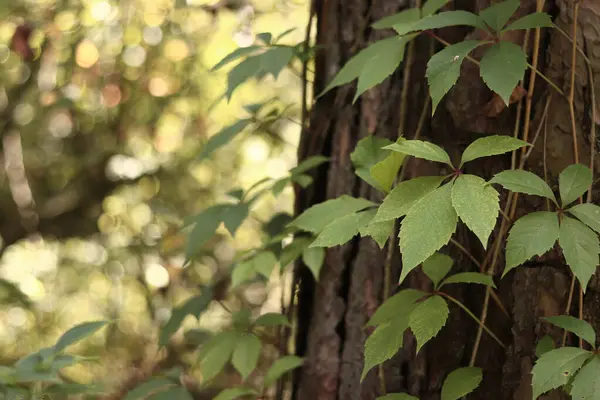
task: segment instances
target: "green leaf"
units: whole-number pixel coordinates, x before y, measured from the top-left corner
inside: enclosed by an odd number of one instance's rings
[[[430,340],[437,335],[446,322],[449,314],[449,310],[446,301],[440,296],[434,295],[417,305],[415,309],[411,313],[409,317],[409,326],[417,341],[417,353]]]
[[[242,47],[238,48],[226,56],[211,69],[211,71],[215,71],[221,68],[227,64],[240,58],[251,54],[262,47],[258,46],[249,46],[247,47]]]
[[[502,154],[513,151],[525,146],[531,146],[526,142],[510,136],[500,135],[493,135],[477,139],[466,148],[462,155],[461,162],[461,166],[465,163],[479,158]]]
[[[282,325],[283,326],[291,326],[291,325],[286,316],[278,313],[267,313],[260,316],[255,320],[254,325],[257,326],[266,326],[266,327]]]
[[[223,210],[222,214],[222,219],[225,226],[232,236],[236,236],[234,235],[239,227],[249,215],[249,205],[246,203],[242,203],[240,204],[232,205]]]
[[[488,32],[488,29],[483,20],[477,15],[466,11],[458,10],[456,11],[451,11],[441,12],[437,14],[426,17],[416,22],[395,24],[394,28],[399,35],[404,35],[411,32],[442,28],[450,26],[472,26]]]
[[[267,279],[270,277],[274,267],[277,263],[277,259],[273,253],[269,251],[263,251],[239,263],[238,264],[233,271],[231,287],[234,288],[245,282],[254,278],[258,273]]]
[[[571,218],[564,216],[560,224],[559,244],[563,252],[566,262],[579,281],[584,292],[591,277],[595,272],[597,267],[600,263],[599,255],[600,251],[600,246],[597,235],[589,228],[581,222]]]
[[[303,188],[307,188],[313,182],[313,178],[312,177],[308,175],[303,174],[301,175],[292,175],[292,181],[296,183]]]
[[[576,217],[581,221],[598,233],[600,233],[600,207],[594,204],[588,203],[577,205],[567,210],[570,213]]]
[[[290,170],[290,175],[300,175],[310,170],[319,166],[324,163],[329,161],[328,157],[317,155],[319,156],[313,156],[306,159],[299,164],[295,167]]]
[[[534,12],[536,13],[529,14],[521,18],[510,24],[503,31],[521,30],[538,28],[547,27],[553,27],[552,19],[549,15],[543,12]]]
[[[480,16],[495,32],[499,33],[519,7],[520,0],[507,0],[492,5],[480,12]]]
[[[420,19],[420,10],[417,8],[409,8],[396,14],[385,17],[379,20],[372,24],[372,28],[377,29],[384,29],[391,28],[395,25],[409,23],[417,21]]]
[[[369,326],[377,326],[394,320],[400,318],[408,319],[409,314],[414,310],[417,305],[417,301],[423,298],[428,293],[413,289],[405,289],[394,295],[387,300],[379,307],[371,318],[368,323]]]
[[[567,315],[562,315],[558,316],[555,316],[543,318],[546,321],[558,327],[569,331],[573,333],[590,344],[594,349],[596,342],[596,335],[594,330],[591,325],[587,322],[571,316]]]
[[[482,370],[476,367],[465,367],[454,370],[450,373],[445,380],[442,387],[441,400],[457,400],[467,395],[477,388],[481,382],[483,377]]]
[[[392,40],[384,39],[386,46],[382,45],[377,54],[368,60],[364,65],[359,75],[356,93],[353,102],[356,102],[359,96],[367,90],[381,83],[388,77],[394,73],[404,58],[406,44],[413,38],[409,36],[405,37],[392,36]]]
[[[274,383],[281,377],[288,372],[301,366],[303,362],[302,358],[295,356],[285,356],[276,360],[273,364],[268,370],[264,379],[264,386],[267,387],[271,386]]]
[[[535,355],[539,358],[540,357],[544,354],[548,352],[554,350],[555,346],[554,342],[551,336],[547,335],[545,335],[536,345]]]
[[[378,185],[374,187],[380,188],[385,193],[389,192],[405,159],[406,155],[394,152],[391,152],[386,158],[372,166],[369,171],[371,176]]]
[[[470,40],[466,40],[446,47],[442,50],[431,57],[427,64],[426,76],[428,81],[429,90],[432,101],[432,116],[434,113],[439,103],[442,99],[455,84],[460,76],[460,71],[463,60],[470,52],[485,42]]]
[[[70,329],[62,335],[54,346],[55,351],[59,353],[63,351],[68,347],[93,334],[103,327],[108,324],[108,321],[96,321],[92,322],[88,322],[77,325]]]
[[[244,380],[249,376],[256,367],[260,356],[261,344],[260,340],[253,333],[248,333],[241,336],[238,340],[238,342],[232,355],[232,364],[234,367],[240,374]]]
[[[221,216],[224,208],[221,204],[210,207],[192,218],[191,221],[194,225],[189,235],[188,235],[185,253],[187,261],[195,256],[201,249],[204,244],[214,236],[216,231],[221,223]]]
[[[389,322],[379,325],[367,339],[365,343],[364,356],[364,365],[361,377],[361,382],[373,367],[393,357],[403,345],[403,336],[404,332],[408,327],[408,318],[398,318]]]
[[[379,397],[375,400],[420,400],[416,397],[412,396],[405,393],[392,393],[382,396]]]
[[[355,149],[351,154],[350,157],[355,169],[357,175],[371,185],[380,190],[385,191],[374,178],[371,174],[371,167],[375,165],[379,162],[385,159],[392,153],[388,150],[384,150],[381,148],[392,143],[392,142],[388,140],[370,135],[359,141]]]
[[[283,248],[282,254],[280,260],[280,265],[282,269],[294,261],[301,256],[306,248],[310,245],[313,240],[308,237],[296,237],[291,243]]]
[[[449,3],[449,0],[430,0],[426,1],[422,8],[422,17],[426,17],[436,13],[438,11],[448,3]]]
[[[527,67],[527,57],[521,47],[511,42],[502,41],[493,45],[485,54],[480,62],[480,74],[487,86],[501,97],[508,107],[510,98],[515,88],[521,80]]]
[[[290,178],[283,178],[276,181],[271,188],[271,190],[274,196],[279,196],[284,189],[291,180]]]
[[[600,356],[595,355],[576,375],[572,383],[572,387],[570,393],[573,400],[600,400]]]
[[[303,262],[310,270],[317,281],[318,281],[321,268],[323,264],[325,257],[325,249],[318,247],[311,247],[304,250],[302,254],[302,258]]]
[[[557,205],[556,199],[552,190],[546,182],[535,174],[531,172],[522,170],[506,170],[497,174],[490,180],[489,184],[500,184],[506,189],[511,191],[544,197],[550,199]]]
[[[313,206],[306,210],[290,223],[290,226],[310,232],[316,233],[320,232],[328,225],[332,222],[340,218],[359,211],[374,205],[371,201],[361,198],[354,198],[343,194],[341,197],[323,202]]]
[[[222,129],[222,130],[210,137],[202,149],[198,157],[198,161],[201,161],[209,157],[214,151],[227,144],[240,133],[249,125],[252,123],[252,119],[241,119],[230,125]]]
[[[166,391],[162,391],[148,397],[147,400],[194,400],[194,399],[185,387],[180,386],[176,386],[168,389]]]
[[[447,284],[468,283],[482,284],[488,286],[495,287],[492,276],[483,273],[475,272],[462,272],[451,276],[444,280],[440,286],[441,287]]]
[[[205,346],[206,350],[200,353],[200,364],[202,376],[204,382],[211,380],[221,372],[232,355],[240,338],[240,333],[233,331],[226,331],[214,336]]]
[[[275,40],[275,42],[277,42],[283,38],[298,29],[296,28],[290,28],[279,34]]]
[[[274,79],[277,79],[280,73],[290,62],[294,56],[293,49],[288,46],[274,46],[260,56],[260,60],[261,70],[265,72],[273,75]]]
[[[321,233],[317,237],[315,241],[309,246],[310,248],[317,247],[331,247],[343,244],[349,241],[359,233],[361,215],[357,213],[344,216],[334,221],[325,227]]]
[[[201,294],[190,298],[182,305],[173,309],[170,319],[168,321],[161,329],[159,337],[159,345],[164,346],[167,344],[170,338],[180,327],[186,316],[192,315],[199,319],[201,315],[208,307],[213,298],[213,293],[211,288],[203,286]]]
[[[401,182],[394,188],[384,200],[375,217],[373,222],[378,222],[396,219],[406,215],[410,210],[414,204],[426,195],[439,187],[444,178],[440,176],[425,176]]]
[[[381,249],[383,249],[393,230],[395,221],[391,220],[379,222],[373,222],[374,217],[368,225],[361,227],[359,231],[362,237],[371,236]]]
[[[486,181],[478,176],[462,174],[456,179],[452,188],[452,204],[461,220],[465,223],[470,230],[474,232],[481,242],[485,249],[487,247],[489,237],[496,224],[497,218],[499,211],[499,194],[491,185],[487,185]]]
[[[259,56],[252,56],[247,58],[241,62],[230,71],[228,75],[227,89],[226,94],[228,101],[230,101],[233,94],[237,87],[249,79],[258,75],[261,70],[262,62],[262,56],[258,55]]]
[[[502,276],[504,276],[513,268],[520,265],[534,256],[543,254],[552,248],[559,236],[559,223],[557,214],[550,212],[545,212],[541,211],[528,214],[516,221],[511,229],[507,240],[506,251],[506,266]]]
[[[452,185],[448,184],[431,192],[419,200],[410,210],[402,222],[400,233],[400,244],[403,265],[400,280],[400,284],[409,272],[432,255],[448,242],[456,229],[458,217],[452,205],[451,194]]]
[[[435,289],[441,280],[447,275],[451,268],[454,262],[450,256],[437,252],[423,262],[422,267],[423,272],[427,275],[432,282]]]
[[[591,355],[591,353],[582,349],[573,347],[563,347],[548,352],[542,355],[537,361],[532,370],[532,376],[533,398],[535,399],[545,392],[559,387],[567,383],[571,377],[583,364]]]
[[[154,378],[139,385],[133,389],[128,392],[122,400],[139,400],[144,399],[150,395],[159,391],[165,390],[176,385],[173,381],[168,379],[162,378]]]
[[[262,42],[266,45],[270,45],[272,40],[272,34],[268,32],[264,32],[262,33],[258,33],[256,36],[257,39]]]
[[[592,171],[587,167],[581,164],[572,164],[565,168],[559,175],[559,188],[562,206],[564,208],[581,196],[591,187],[593,178]]]
[[[384,148],[415,157],[437,162],[445,163],[452,166],[449,156],[442,148],[432,143],[418,140],[410,140],[402,139],[397,142]]]
[[[234,388],[226,389],[219,393],[213,400],[234,400],[242,397],[251,396],[255,396],[259,394],[253,389],[249,388],[238,387]]]

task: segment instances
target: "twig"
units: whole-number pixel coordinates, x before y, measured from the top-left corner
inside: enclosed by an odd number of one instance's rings
[[[595,90],[594,83],[593,73],[590,63],[587,64],[588,69],[588,73],[589,81],[592,112],[590,134],[590,163],[589,165],[592,172],[592,182],[593,180],[595,166],[596,144],[596,131],[597,115]],[[589,204],[592,200],[592,193],[593,185],[588,191],[586,200]]]

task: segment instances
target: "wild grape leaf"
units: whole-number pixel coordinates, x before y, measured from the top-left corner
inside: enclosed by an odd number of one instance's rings
[[[420,400],[416,397],[412,396],[405,393],[392,393],[382,396],[379,397],[375,400]]]
[[[250,388],[241,387],[232,388],[226,389],[219,393],[213,400],[236,400],[242,397],[253,396],[259,395],[254,389]]]
[[[343,244],[349,241],[359,233],[361,215],[357,213],[353,213],[342,217],[334,221],[325,227],[317,237],[316,240],[308,247],[331,247]]]
[[[542,255],[553,247],[559,236],[559,223],[557,214],[552,212],[546,212],[542,211],[528,214],[516,221],[511,229],[507,240],[506,253],[506,266],[502,276],[506,275],[511,269],[523,263],[536,255]]]
[[[593,354],[583,349],[572,347],[562,347],[543,354],[537,361],[532,370],[532,376],[533,398],[536,399],[542,394],[566,384],[572,375],[576,373],[586,360]]]
[[[214,66],[212,67],[211,71],[215,71],[221,68],[231,62],[236,60],[240,58],[251,54],[261,48],[260,46],[249,46],[247,47],[242,47],[238,48],[226,56]]]
[[[240,374],[244,380],[247,378],[256,367],[260,356],[261,346],[260,340],[253,333],[247,333],[240,337],[232,355],[232,364],[234,367]]]
[[[221,372],[232,355],[240,338],[241,334],[235,331],[230,330],[230,331],[221,332],[220,334],[213,337],[210,342],[203,346],[203,350],[200,355],[200,364],[203,381],[205,382],[210,380],[216,376]]]
[[[293,241],[289,244],[283,248],[280,259],[280,264],[282,269],[284,268],[301,256],[306,248],[312,243],[313,239],[309,237],[295,237]]]
[[[445,380],[442,387],[441,400],[457,400],[467,395],[477,388],[481,382],[483,377],[482,371],[480,368],[472,367],[465,367],[454,370],[450,373]]]
[[[361,198],[356,198],[345,195],[318,204],[311,207],[298,216],[295,220],[290,223],[290,226],[310,232],[317,233],[322,231],[327,225],[336,220],[347,215],[356,213],[356,212],[374,205],[371,201]]]
[[[570,213],[576,217],[581,221],[598,233],[600,233],[600,207],[594,204],[588,203],[577,205],[567,210]]]
[[[461,166],[465,163],[479,158],[502,154],[519,149],[524,146],[529,146],[528,143],[514,137],[502,135],[493,135],[477,139],[468,146],[463,153],[461,159]]]
[[[247,119],[241,119],[230,125],[224,128],[216,134],[212,135],[204,145],[197,159],[201,161],[209,157],[214,151],[227,144],[253,122],[249,118]]]
[[[492,276],[483,273],[475,272],[462,272],[451,276],[444,280],[440,286],[441,287],[447,284],[466,283],[470,283],[481,284],[492,287],[495,287]]]
[[[452,184],[448,184],[431,192],[419,200],[410,210],[402,222],[400,233],[400,244],[403,265],[400,280],[400,284],[410,271],[428,258],[448,242],[456,229],[458,218],[452,204],[451,196]]]
[[[232,277],[231,287],[234,288],[247,281],[254,278],[258,273],[267,279],[271,276],[273,269],[277,263],[277,259],[273,253],[269,251],[262,251],[245,260],[238,263],[233,270]]]
[[[590,344],[593,347],[595,347],[596,341],[596,335],[594,330],[592,326],[587,322],[571,316],[567,315],[561,315],[559,316],[555,316],[543,318],[546,321],[558,327],[569,331],[573,333]]]
[[[306,159],[299,164],[295,167],[290,170],[290,175],[300,175],[329,161],[329,158],[324,156],[319,155],[317,156],[313,156]]]
[[[248,216],[249,214],[249,203],[238,203],[230,206],[223,210],[221,214],[224,225],[231,235],[234,236],[237,230]]]
[[[261,32],[263,33],[258,33],[256,36],[257,39],[262,42],[266,45],[270,45],[272,40],[272,34],[269,32]]]
[[[559,175],[559,188],[562,207],[564,208],[581,196],[591,187],[593,178],[592,171],[587,167],[581,164],[572,164],[565,168]]]
[[[308,267],[317,281],[319,280],[320,272],[322,266],[325,258],[325,249],[320,247],[309,247],[303,251],[302,256],[303,263]]]
[[[522,30],[538,28],[547,27],[553,27],[552,19],[549,15],[543,12],[537,12],[530,14],[526,15],[523,17],[508,25],[503,31],[503,32],[515,30]]]
[[[394,225],[395,220],[390,220],[379,222],[373,222],[372,219],[369,224],[360,228],[359,232],[362,237],[371,236],[382,250],[384,246],[392,232]]]
[[[359,141],[355,149],[351,154],[350,157],[358,176],[366,182],[380,190],[383,190],[372,176],[370,170],[372,166],[385,159],[391,152],[388,150],[382,150],[383,147],[392,143],[390,140],[369,135]]]
[[[386,221],[402,217],[408,212],[415,203],[427,194],[438,188],[444,178],[440,176],[425,176],[401,182],[386,196],[375,217],[374,222]]]
[[[302,358],[295,356],[283,356],[276,360],[273,364],[269,369],[264,379],[264,386],[267,387],[271,386],[274,383],[282,376],[286,373],[301,366],[303,362]]]
[[[260,316],[254,321],[253,325],[256,326],[267,326],[265,327],[282,325],[283,326],[292,326],[286,316],[278,313],[267,313]]]
[[[600,246],[597,235],[589,228],[581,222],[571,218],[564,216],[560,223],[559,244],[563,252],[566,262],[579,281],[584,292],[591,277],[595,272],[597,267],[600,263],[599,255],[600,251]]]
[[[208,208],[189,220],[194,224],[190,233],[187,238],[186,250],[185,251],[186,259],[189,260],[195,256],[206,242],[213,237],[222,220],[221,217],[224,205],[219,204]]]
[[[527,57],[521,47],[511,42],[501,41],[492,46],[484,55],[480,62],[480,75],[488,87],[499,95],[507,106],[510,104],[510,98],[515,88],[521,80],[527,67]]]
[[[540,357],[544,354],[548,352],[554,350],[555,346],[554,342],[551,336],[547,335],[543,336],[536,345],[535,355],[539,358]]]
[[[520,0],[507,0],[492,5],[480,12],[480,16],[495,32],[499,33],[509,20],[510,18],[519,7]]]
[[[296,28],[290,28],[286,30],[278,35],[274,42],[275,43],[276,43],[283,38],[298,29]]]
[[[370,370],[375,366],[393,357],[403,345],[403,340],[404,332],[408,326],[408,318],[398,318],[380,325],[379,325],[367,339],[365,343],[364,356],[365,357],[364,366],[361,377],[361,382]]]
[[[437,162],[445,163],[452,166],[449,156],[442,148],[432,143],[418,140],[410,140],[402,139],[395,143],[384,147],[384,148],[415,157]]]
[[[387,300],[379,307],[371,318],[368,323],[369,326],[375,326],[386,323],[398,318],[407,318],[417,305],[417,301],[427,295],[427,293],[413,289],[404,289]]]
[[[474,232],[481,242],[485,249],[487,248],[488,240],[491,233],[495,227],[499,210],[499,193],[483,179],[477,176],[462,174],[456,179],[452,188],[452,204],[457,214],[470,230]]]
[[[262,64],[260,55],[255,55],[247,58],[234,67],[228,74],[226,95],[229,102],[235,90],[243,83],[249,79],[256,76],[260,73]]]
[[[590,360],[576,375],[572,383],[572,387],[570,393],[573,400],[600,400],[600,355],[595,355]]]
[[[261,70],[271,74],[276,80],[280,73],[291,61],[294,55],[293,48],[288,46],[274,46],[259,56],[261,64]]]
[[[430,340],[437,335],[446,322],[448,317],[449,311],[446,301],[440,296],[435,295],[418,304],[416,308],[410,313],[408,325],[413,333],[417,341],[417,352]]]
[[[495,175],[490,181],[491,184],[497,183],[501,185],[506,189],[511,191],[544,197],[550,199],[557,205],[556,199],[552,190],[545,181],[532,172],[521,170],[506,170]]]
[[[399,35],[404,35],[411,32],[435,29],[451,26],[472,26],[487,31],[489,31],[483,19],[477,15],[466,11],[459,10],[455,11],[448,11],[428,16],[415,22],[401,23],[397,24],[393,27]]]
[[[391,28],[395,25],[400,24],[410,23],[419,20],[421,14],[419,8],[409,8],[396,14],[391,15],[383,18],[377,21],[371,25],[374,29],[384,29]]]
[[[471,40],[467,40],[449,46],[432,56],[427,63],[426,77],[427,77],[430,94],[432,101],[432,115],[433,115],[440,101],[456,83],[460,75],[460,68],[465,57],[474,49],[485,42]]]
[[[421,11],[422,11],[422,17],[426,17],[431,15],[437,12],[438,11],[448,3],[449,3],[449,0],[429,0],[424,3],[424,4]]]
[[[441,280],[447,275],[451,268],[454,262],[450,256],[437,252],[423,262],[422,267],[423,272],[431,279],[433,285],[436,289]]]
[[[398,172],[402,166],[406,156],[403,154],[390,151],[388,156],[371,167],[369,171],[371,176],[377,184],[377,187],[385,193],[389,192],[397,176]]]
[[[59,353],[65,350],[68,346],[72,345],[89,336],[90,336],[109,323],[106,321],[95,321],[93,322],[86,322],[75,326],[71,328],[62,335],[58,340],[54,346],[54,350]]]
[[[170,338],[180,327],[183,321],[187,315],[194,315],[198,320],[200,316],[208,307],[213,298],[213,293],[211,287],[203,287],[200,294],[189,299],[182,305],[173,309],[171,316],[167,323],[161,328],[159,338],[159,346],[165,346]]]

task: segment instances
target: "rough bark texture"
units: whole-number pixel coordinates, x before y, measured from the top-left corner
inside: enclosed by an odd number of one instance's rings
[[[363,327],[382,300],[385,253],[371,239],[355,240],[349,244],[329,249],[319,282],[315,283],[304,267],[295,276],[300,287],[297,306],[300,329],[296,338],[297,352],[308,359],[295,380],[294,398],[300,400],[373,400],[382,394],[377,370],[373,369],[361,384],[360,377],[363,366],[363,345],[370,332]],[[354,175],[349,155],[361,138],[371,134],[395,140],[398,134],[400,108],[404,101],[408,110],[404,132],[407,139],[413,136],[428,93],[424,73],[430,50],[429,37],[419,37],[416,42],[412,65],[403,64],[403,68],[411,68],[411,80],[406,99],[402,99],[402,68],[378,86],[367,92],[353,106],[354,85],[346,85],[318,99],[312,110],[309,128],[304,132],[299,151],[300,159],[320,153],[331,157],[331,162],[315,173],[315,185],[305,191],[298,192],[296,208],[300,212],[313,204],[345,194],[380,200],[382,196]],[[531,399],[530,372],[533,364],[536,342],[547,333],[560,340],[562,332],[540,322],[540,317],[564,313],[571,278],[559,252],[555,251],[534,263],[518,268],[501,280],[497,275],[498,294],[511,317],[505,316],[492,301],[487,321],[490,327],[508,346],[504,350],[484,333],[475,363],[484,370],[484,381],[470,399]],[[468,365],[478,326],[456,307],[451,306],[451,316],[440,334],[415,355],[415,342],[407,333],[403,350],[385,364],[385,383],[387,392],[407,392],[422,399],[437,399],[444,379],[453,369]],[[512,135],[516,118],[516,104],[493,114],[494,98],[479,77],[478,66],[465,62],[457,85],[439,106],[434,116],[426,121],[423,137],[443,146],[454,159],[474,139],[490,133]],[[352,55],[373,41],[388,36],[390,32],[372,30],[369,25],[377,19],[414,5],[407,0],[316,0],[317,44],[323,47],[316,59],[315,93],[319,93]],[[538,76],[532,104],[530,141],[538,128],[547,98],[551,95],[547,128],[547,166],[550,182],[556,185],[558,173],[573,160],[571,126],[566,99],[551,89]],[[568,94],[571,63],[571,43],[556,31],[546,31],[542,36],[538,68]],[[600,1],[582,0],[579,8],[578,43],[590,60],[597,93],[600,93]],[[595,122],[591,119],[592,105],[587,68],[583,58],[577,55],[575,103],[579,149],[582,163],[588,163],[590,151],[589,131]],[[596,329],[600,328],[600,289],[597,278],[593,278],[584,298],[584,314]],[[573,21],[573,4],[559,0],[546,3],[545,8],[564,31],[571,32]],[[452,293],[478,315],[481,311],[485,290],[480,287],[456,285]],[[510,156],[500,156],[467,166],[467,171],[488,178],[502,169],[510,168]],[[485,252],[472,235],[459,226],[456,237],[480,260],[484,260]],[[448,172],[431,163],[410,161],[407,177]],[[525,168],[543,175],[543,135],[539,136],[536,148]],[[440,35],[452,43],[478,35],[465,28],[442,29]],[[546,207],[542,200],[520,197],[516,216]],[[454,248],[448,245],[444,250],[456,258],[455,268],[463,271],[476,270],[476,266]],[[487,0],[463,0],[454,2],[456,8],[477,11],[490,5]],[[427,282],[419,272],[412,272],[405,286],[427,288]],[[395,244],[392,282],[396,282],[401,266],[398,248]],[[519,16],[535,11],[535,0],[522,0]],[[524,34],[514,34],[508,39],[523,45]],[[496,266],[497,273],[503,269],[504,261],[501,255]],[[545,398],[562,398],[556,391]],[[572,312],[578,307],[575,299]]]

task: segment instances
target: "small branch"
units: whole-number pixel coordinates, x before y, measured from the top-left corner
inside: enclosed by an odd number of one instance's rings
[[[592,173],[592,182],[593,180],[595,166],[596,144],[596,132],[597,112],[595,91],[593,73],[590,63],[587,64],[590,92],[592,112],[591,120],[590,137],[590,162],[589,166]],[[586,202],[591,203],[592,199],[592,192],[593,186],[588,190]]]

